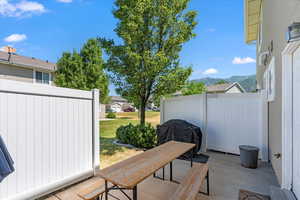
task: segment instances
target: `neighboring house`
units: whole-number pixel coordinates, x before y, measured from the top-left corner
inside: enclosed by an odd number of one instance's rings
[[[15,49],[7,47],[3,49],[7,51],[0,51],[0,79],[7,79],[17,81],[53,85],[54,73],[56,69],[56,64],[46,61],[44,61],[31,57],[22,56],[15,53]]]
[[[207,89],[206,93],[210,94],[225,93],[246,93],[245,89],[238,83],[236,82],[234,83],[229,83],[219,84],[208,86],[207,85]],[[182,96],[182,92],[181,91],[177,91],[177,92],[172,95],[174,96]]]
[[[180,91],[178,91],[174,93],[171,95],[177,97],[178,96],[182,96],[182,92]]]
[[[110,99],[111,103],[118,103],[123,104],[128,103],[128,101],[120,96],[112,96],[110,97],[111,101]]]
[[[268,113],[269,119],[268,125],[269,129],[269,156],[273,167],[279,182],[284,189],[292,190],[299,200],[300,198],[300,133],[300,72],[300,1],[298,0],[245,0],[245,35],[246,43],[251,44],[256,43],[257,59],[257,88],[266,93],[266,99],[269,105],[269,109]],[[294,39],[288,41],[288,33],[294,35]],[[289,27],[293,30],[289,32]],[[298,22],[298,24],[293,23]]]
[[[149,102],[146,107],[146,110],[149,111],[158,111],[161,109],[155,105],[155,103],[150,100],[149,101]]]
[[[110,99],[111,97],[110,105],[109,103],[106,107],[106,110],[109,110],[113,112],[123,112],[125,109],[133,107],[134,106],[125,99],[119,96],[111,96]]]
[[[207,93],[245,93],[245,91],[243,87],[238,83],[237,82],[235,83],[229,83],[219,84],[208,86],[207,87]]]
[[[122,104],[118,103],[113,103],[111,104],[107,107],[111,110],[109,111],[116,112],[122,112]]]

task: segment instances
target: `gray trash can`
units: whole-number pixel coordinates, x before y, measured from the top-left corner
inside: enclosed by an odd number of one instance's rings
[[[243,167],[255,169],[257,168],[258,158],[259,148],[258,148],[254,146],[243,145],[239,146],[240,152],[240,156],[241,164]]]

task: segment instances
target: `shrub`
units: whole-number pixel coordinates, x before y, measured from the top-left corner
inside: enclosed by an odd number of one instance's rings
[[[112,112],[109,112],[106,117],[111,119],[115,119],[116,118],[116,114]]]
[[[125,126],[121,126],[118,128],[116,133],[117,139],[123,143],[132,145],[139,148],[149,149],[154,147],[156,145],[157,141],[156,133],[155,129],[150,125],[152,124],[140,125],[134,125],[130,123],[131,124],[129,124]]]

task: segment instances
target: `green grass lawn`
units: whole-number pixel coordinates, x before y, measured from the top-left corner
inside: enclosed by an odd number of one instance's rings
[[[117,119],[113,120],[104,121],[100,121],[100,150],[101,168],[103,168],[127,158],[141,152],[134,149],[123,147],[113,144],[113,141],[116,140],[116,129],[122,125],[126,125],[130,123],[134,124],[138,124],[139,120],[138,119],[138,114],[135,112],[130,112],[126,113],[117,113]],[[154,126],[159,125],[160,113],[158,112],[146,112],[146,121],[150,123]]]
[[[119,113],[117,114],[118,118],[123,119],[133,119],[137,120],[138,118],[138,113],[136,112],[126,112],[122,113]],[[150,111],[146,112],[146,119],[150,120],[148,119],[152,118],[157,118],[160,114],[159,112],[155,112]]]

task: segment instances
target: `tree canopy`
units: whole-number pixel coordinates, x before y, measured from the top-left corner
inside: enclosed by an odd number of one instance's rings
[[[140,110],[140,124],[145,124],[145,108],[150,98],[157,99],[164,95],[173,93],[181,89],[192,71],[190,67],[182,67],[180,64],[179,54],[182,49],[183,44],[193,38],[196,35],[192,32],[196,25],[195,18],[197,13],[194,11],[187,11],[188,4],[191,0],[116,0],[115,5],[114,16],[119,20],[115,31],[121,40],[119,44],[115,43],[113,40],[99,39],[106,50],[108,57],[106,65],[107,69],[111,72],[111,78],[116,87],[117,92],[122,96],[135,104]]]
[[[204,83],[200,82],[196,82],[192,81],[193,82],[188,82],[182,91],[182,95],[186,96],[190,95],[199,94],[205,93],[207,89]]]
[[[62,56],[57,63],[57,68],[55,80],[55,83],[57,86],[71,88],[85,90],[100,89],[100,102],[105,103],[108,101],[108,92],[109,94],[108,85],[108,78],[104,70],[104,63],[102,57],[102,52],[101,48],[97,39],[89,39],[83,46],[79,53],[75,49],[72,53],[68,52],[64,52]]]

